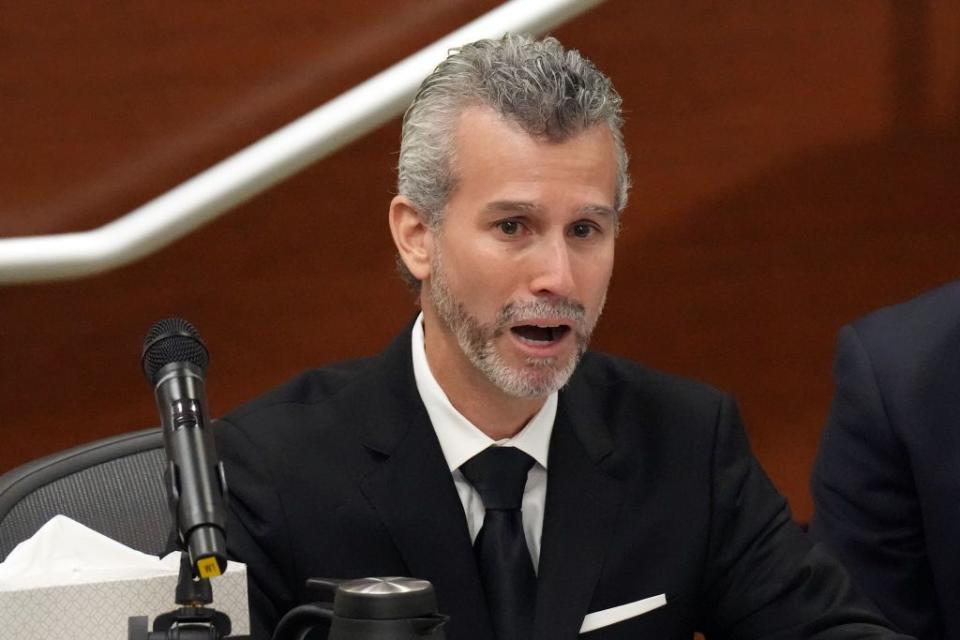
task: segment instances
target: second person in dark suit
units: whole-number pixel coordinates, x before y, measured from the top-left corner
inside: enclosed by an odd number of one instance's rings
[[[839,335],[835,367],[836,391],[814,469],[812,487],[816,510],[811,529],[846,563],[858,585],[897,626],[921,638],[960,640],[960,393],[960,282],[954,282],[901,304],[877,311],[843,328]]]

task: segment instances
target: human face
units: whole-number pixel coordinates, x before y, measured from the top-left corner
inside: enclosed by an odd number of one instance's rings
[[[431,367],[443,385],[443,375],[474,384],[488,384],[514,397],[542,397],[560,388],[569,379],[601,313],[613,264],[616,215],[613,208],[617,185],[617,164],[613,139],[606,125],[595,126],[559,144],[534,138],[488,109],[473,108],[462,113],[456,136],[454,164],[457,179],[440,227],[433,235],[430,274],[424,296],[424,312],[428,319],[427,346]],[[430,332],[431,316],[440,330]]]

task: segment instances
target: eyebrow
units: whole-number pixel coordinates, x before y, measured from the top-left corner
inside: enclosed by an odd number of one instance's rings
[[[500,201],[494,201],[486,204],[484,210],[493,213],[534,213],[541,209],[533,203],[522,201],[510,201],[502,200]]]
[[[537,213],[543,208],[533,203],[522,201],[498,200],[487,203],[483,210],[493,213]],[[616,212],[613,208],[603,205],[588,204],[580,208],[580,213],[606,216],[615,220],[618,217]]]
[[[615,220],[618,218],[618,213],[614,208],[602,205],[587,205],[582,207],[580,211],[585,214],[593,214],[610,217]]]

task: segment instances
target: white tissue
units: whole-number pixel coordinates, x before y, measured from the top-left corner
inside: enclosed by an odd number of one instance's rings
[[[132,616],[146,616],[151,622],[159,615],[177,608],[174,597],[179,569],[179,553],[172,553],[162,559],[131,549],[64,516],[56,516],[35,533],[33,537],[17,546],[0,566],[0,635],[3,640],[74,640],[78,638],[104,640],[128,640],[128,619]],[[225,573],[211,581],[214,598],[212,606],[230,617],[234,634],[249,634],[246,570],[244,564],[231,561]]]
[[[0,592],[53,586],[82,584],[173,575],[177,575],[179,567],[179,553],[173,553],[162,559],[134,550],[99,533],[63,515],[57,515],[45,524],[29,539],[16,546],[0,566]]]

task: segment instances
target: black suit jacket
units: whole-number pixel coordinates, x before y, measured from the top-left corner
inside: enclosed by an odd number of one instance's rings
[[[752,456],[732,401],[711,389],[603,355],[587,354],[561,395],[550,447],[534,638],[540,640],[574,639],[586,614],[665,593],[669,604],[649,613],[592,632],[585,638],[689,639],[696,628],[718,638],[845,638],[888,637],[881,620],[850,593],[846,573],[792,523],[787,507]],[[266,638],[280,615],[295,604],[316,599],[303,587],[306,577],[413,576],[430,580],[436,588],[441,611],[453,616],[446,629],[449,640],[493,640],[462,505],[414,381],[408,332],[380,356],[309,372],[227,417],[217,428],[217,443],[232,491],[228,543],[233,556],[249,564],[254,638]]]
[[[816,510],[812,527],[846,563],[859,584],[892,621],[905,630],[925,639],[960,638],[960,450],[960,281],[899,305],[880,310],[840,330],[835,367],[836,391],[830,416],[823,434],[812,481]]]

